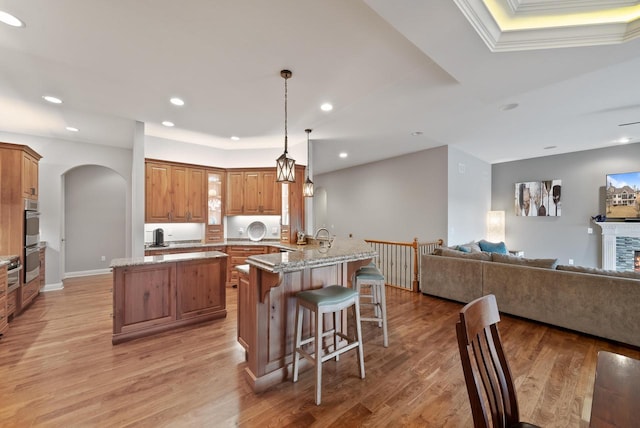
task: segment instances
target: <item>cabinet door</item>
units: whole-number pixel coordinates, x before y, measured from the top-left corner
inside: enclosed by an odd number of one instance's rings
[[[205,230],[205,242],[209,243],[214,242],[222,242],[224,238],[223,215],[224,211],[223,200],[224,202],[225,175],[223,171],[208,170],[207,175],[207,222]]]
[[[114,317],[113,330],[114,334],[134,332],[173,322],[176,318],[175,307],[176,263],[151,265],[147,267],[119,268],[114,269]]]
[[[206,183],[206,174],[204,169],[194,168],[189,168],[187,171],[187,198],[188,216],[187,221],[197,223],[205,223],[207,220],[206,202],[205,197],[207,193],[205,189]]]
[[[23,153],[22,183],[23,193],[23,197],[31,199],[37,199],[38,195],[38,161],[30,155]]]
[[[281,184],[276,181],[276,173],[274,169],[273,171],[266,171],[262,173],[261,188],[260,194],[261,200],[261,208],[260,213],[266,215],[281,215]]]
[[[188,261],[179,263],[177,267],[177,319],[186,319],[225,311],[225,284],[226,258]]]
[[[227,185],[226,204],[225,211],[226,215],[241,215],[243,212],[244,186],[244,174],[240,171],[227,172]]]
[[[237,303],[237,341],[245,348],[246,352],[249,352],[249,344],[251,341],[250,336],[255,333],[255,311],[256,303],[252,299],[253,294],[250,291],[250,285],[249,276],[246,274],[239,274],[239,279]],[[253,304],[254,310],[251,310]]]
[[[153,163],[146,163],[145,172],[145,221],[149,223],[159,223],[171,221],[171,210],[172,212],[171,201],[170,187],[171,179],[171,166],[165,164]]]
[[[260,214],[261,202],[260,192],[261,194],[262,177],[261,173],[257,171],[244,171],[244,205],[243,214],[252,215]]]
[[[171,166],[170,185],[171,215],[171,221],[180,222],[188,222],[188,173],[186,167],[176,166]]]

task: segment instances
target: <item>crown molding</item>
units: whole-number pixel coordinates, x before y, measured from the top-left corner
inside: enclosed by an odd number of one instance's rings
[[[604,45],[622,43],[640,36],[640,18],[629,22],[597,22],[592,23],[559,25],[555,20],[556,24],[547,26],[541,25],[534,28],[523,26],[519,29],[516,18],[509,23],[510,30],[504,30],[484,0],[454,0],[460,10],[492,52],[501,52],[556,48]],[[558,3],[581,3],[581,7],[592,7],[595,1],[589,0],[563,1]],[[545,4],[551,2],[546,0],[504,0],[510,2]],[[636,6],[640,1],[620,0],[613,3],[632,3]]]
[[[606,9],[613,9],[640,5],[640,1],[636,0],[609,0],[605,2],[602,0],[505,0],[513,14],[532,14],[561,13],[569,13],[595,11]],[[602,5],[606,2],[606,6]]]

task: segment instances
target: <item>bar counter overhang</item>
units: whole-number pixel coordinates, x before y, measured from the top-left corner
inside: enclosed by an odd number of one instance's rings
[[[290,246],[292,251],[270,254],[250,256],[247,260],[250,268],[248,284],[241,281],[238,293],[239,334],[246,349],[247,366],[245,370],[246,377],[255,392],[263,391],[290,378],[295,338],[295,294],[300,291],[325,287],[331,285],[351,286],[352,275],[359,268],[367,264],[376,256],[376,252],[366,242],[354,239],[335,239],[330,248],[322,247],[316,243],[303,246]],[[306,331],[310,327],[308,323],[303,327]]]

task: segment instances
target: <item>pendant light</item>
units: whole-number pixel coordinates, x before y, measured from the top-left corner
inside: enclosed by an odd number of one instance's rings
[[[313,197],[314,193],[314,183],[310,180],[311,168],[311,153],[309,135],[312,130],[310,129],[304,129],[307,134],[307,159],[306,176],[306,180],[303,186],[303,197]]]
[[[295,183],[295,160],[289,157],[288,156],[287,115],[287,80],[292,76],[292,72],[289,70],[281,70],[280,74],[285,80],[285,127],[284,148],[284,152],[276,161],[276,182]]]

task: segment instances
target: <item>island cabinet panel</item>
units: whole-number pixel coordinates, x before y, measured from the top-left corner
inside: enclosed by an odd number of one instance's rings
[[[256,293],[250,293],[250,288],[249,275],[244,273],[239,273],[238,297],[237,314],[237,340],[245,349],[247,357],[250,348],[249,343],[251,335],[255,335],[256,315],[253,309],[256,305]]]
[[[7,287],[7,266],[0,266],[0,334],[3,334],[8,328],[8,320],[7,295],[8,294]]]
[[[114,319],[114,333],[124,333],[169,323],[175,320],[175,289],[176,285],[175,264],[164,264],[155,266],[124,268],[114,270],[114,306],[115,310]]]
[[[177,319],[183,319],[201,316],[207,314],[225,312],[225,287],[219,285],[224,284],[226,272],[225,265],[225,259],[216,259],[215,261],[205,264],[199,261],[183,262],[177,265],[177,309],[178,307]]]

